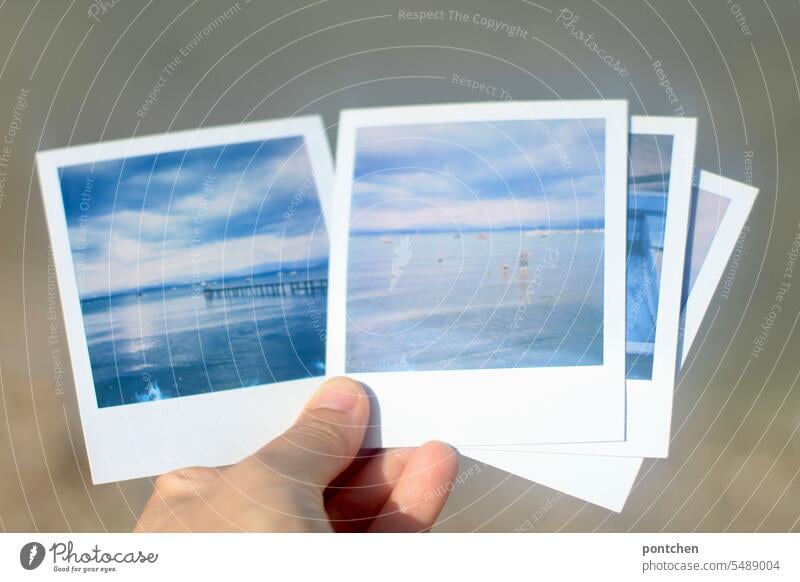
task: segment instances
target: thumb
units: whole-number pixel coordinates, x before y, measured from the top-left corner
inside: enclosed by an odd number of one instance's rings
[[[328,379],[311,399],[294,425],[259,451],[255,457],[272,471],[293,481],[323,489],[350,465],[362,445],[369,417],[369,399],[362,385],[346,377]]]

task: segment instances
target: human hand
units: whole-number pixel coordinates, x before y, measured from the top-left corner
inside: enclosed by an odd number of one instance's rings
[[[425,531],[430,528],[444,505],[458,466],[457,453],[444,443],[430,442],[418,448],[383,450],[371,455],[356,457],[363,441],[369,417],[369,400],[361,385],[347,378],[328,379],[313,397],[294,425],[254,454],[235,465],[222,468],[193,467],[166,473],[156,480],[155,489],[136,525],[136,531],[248,531],[275,532],[294,531],[315,532],[348,531],[392,532]]]

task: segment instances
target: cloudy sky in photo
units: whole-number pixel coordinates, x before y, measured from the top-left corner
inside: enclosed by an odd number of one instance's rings
[[[524,228],[567,228],[603,225],[603,193],[605,132],[603,119],[571,120],[469,122],[361,128],[358,132],[351,215],[353,233]]]
[[[273,270],[282,265],[326,261],[327,243],[310,163],[302,136],[141,156],[62,168],[61,185],[72,249],[82,298],[165,284],[181,284]]]

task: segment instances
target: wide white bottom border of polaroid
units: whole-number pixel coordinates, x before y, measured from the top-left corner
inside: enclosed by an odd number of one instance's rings
[[[250,454],[286,429],[321,382],[323,378],[309,378],[149,402],[98,408],[58,173],[60,167],[167,152],[303,135],[323,215],[327,214],[333,182],[333,164],[322,120],[318,115],[288,119],[247,123],[126,139],[40,152],[37,156],[37,164],[59,286],[59,291],[81,418],[93,482],[97,484],[160,474],[184,466],[219,466],[233,463]]]
[[[633,457],[548,454],[530,452],[469,448],[461,451],[469,457],[567,494],[614,511],[622,511],[644,459]],[[685,329],[681,365],[685,363],[686,357],[697,335],[698,331],[755,200],[758,190],[752,187],[702,170],[698,189],[730,199],[730,203],[724,215],[686,302],[685,315]]]
[[[366,435],[366,447],[416,446],[430,439],[441,439],[458,446],[487,444],[607,441],[624,440],[625,229],[628,134],[627,101],[556,101],[458,104],[346,110],[341,113],[336,158],[337,169],[334,204],[330,230],[331,248],[329,284],[327,362],[330,375],[346,374],[347,268],[351,198],[358,129],[365,127],[511,120],[580,119],[605,119],[605,147],[604,362],[601,366],[367,373],[347,374],[373,390],[376,421]]]

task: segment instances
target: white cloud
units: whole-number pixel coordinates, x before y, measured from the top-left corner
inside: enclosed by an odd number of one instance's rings
[[[81,283],[81,294],[87,296],[139,287],[146,287],[172,281],[188,282],[216,279],[227,273],[245,272],[250,269],[258,270],[261,265],[310,261],[314,262],[327,257],[327,245],[324,237],[304,235],[291,237],[269,234],[263,234],[250,237],[222,240],[204,244],[165,249],[161,243],[153,242],[148,243],[114,236],[109,249],[109,257],[79,266],[79,279]]]
[[[551,221],[561,221],[564,216],[576,216],[576,200],[568,198],[512,198],[483,200],[478,202],[460,201],[437,206],[414,202],[400,205],[382,205],[366,211],[354,218],[352,228],[357,231],[380,232],[422,229],[494,229],[518,226],[538,225]],[[586,211],[586,216],[597,216],[589,213],[589,209],[581,208],[581,215]]]
[[[249,167],[244,174],[225,175],[222,179],[210,180],[207,192],[200,191],[195,194],[184,196],[173,203],[170,209],[171,215],[184,215],[192,220],[201,212],[204,219],[224,219],[232,216],[258,211],[266,198],[273,194],[281,194],[286,188],[297,189],[310,174],[310,168],[305,155],[288,155],[283,157],[267,160],[260,166],[254,165]]]
[[[437,171],[427,170],[404,172],[400,175],[393,173],[372,175],[353,184],[353,195],[357,198],[356,203],[361,206],[368,205],[373,201],[378,202],[401,199],[415,199],[435,197],[439,199],[463,195],[465,185],[461,183],[457,175],[448,175]]]

